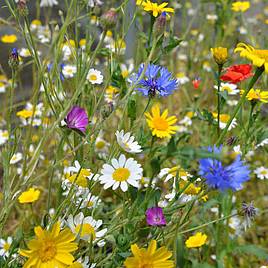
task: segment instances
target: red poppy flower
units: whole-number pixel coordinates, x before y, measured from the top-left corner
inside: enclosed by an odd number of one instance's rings
[[[192,82],[193,85],[195,89],[198,89],[200,85],[201,81],[201,79],[199,78],[195,78]]]
[[[221,80],[230,82],[235,84],[240,82],[254,75],[253,74],[251,71],[252,69],[252,65],[248,64],[242,64],[240,65],[234,65],[226,69],[226,73],[221,76]]]

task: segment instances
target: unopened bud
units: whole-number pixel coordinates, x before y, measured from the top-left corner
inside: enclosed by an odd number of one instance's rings
[[[101,23],[104,29],[109,30],[107,29],[111,29],[116,25],[117,19],[117,14],[115,9],[110,9],[101,16]]]
[[[16,48],[13,48],[9,56],[8,65],[9,63],[9,65],[12,69],[17,68],[17,67],[19,64],[19,59],[18,52]]]
[[[153,32],[155,36],[159,36],[163,34],[164,34],[166,25],[167,18],[166,17],[166,13],[164,12],[158,17],[157,18],[154,24]]]
[[[102,107],[101,112],[101,114],[104,120],[108,117],[109,117],[112,112],[113,112],[114,108],[114,107],[113,103],[109,103],[107,104],[106,104]]]
[[[216,48],[211,48],[211,50],[213,57],[215,61],[218,65],[223,65],[227,60],[228,56],[228,52],[227,48],[221,47],[214,47]]]
[[[18,11],[21,16],[27,16],[28,14],[28,9],[26,4],[26,0],[19,0],[17,5]]]

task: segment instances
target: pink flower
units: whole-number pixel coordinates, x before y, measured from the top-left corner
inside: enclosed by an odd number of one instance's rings
[[[77,106],[74,106],[70,111],[67,116],[65,120],[68,128],[76,130],[78,130],[84,133],[86,132],[86,128],[88,124],[88,117],[86,112],[84,109]]]
[[[147,208],[146,215],[146,220],[148,225],[155,226],[161,226],[166,225],[166,221],[162,208],[158,207],[153,207],[148,209]]]

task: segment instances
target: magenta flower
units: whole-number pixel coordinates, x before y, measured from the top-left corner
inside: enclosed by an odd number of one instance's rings
[[[161,226],[166,225],[166,221],[162,208],[158,207],[153,207],[148,209],[147,208],[146,215],[146,220],[148,225],[155,226]]]
[[[66,123],[68,128],[76,130],[78,130],[84,133],[86,132],[86,128],[88,124],[88,117],[86,112],[84,109],[77,106],[74,106],[70,111],[67,116],[65,120]]]

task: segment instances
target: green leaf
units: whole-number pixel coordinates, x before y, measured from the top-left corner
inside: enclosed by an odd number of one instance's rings
[[[234,253],[239,253],[250,254],[254,255],[260,259],[266,260],[267,258],[268,260],[268,251],[265,249],[255,245],[251,244],[247,245],[243,245],[239,246],[234,249]]]
[[[136,100],[132,98],[131,100],[131,97],[128,101],[127,107],[128,109],[128,116],[132,122],[133,121],[137,118],[136,117],[137,107]]]
[[[164,53],[168,53],[178,46],[179,46],[179,45],[183,40],[176,37],[171,36],[171,37],[167,46],[164,47],[163,50]]]

